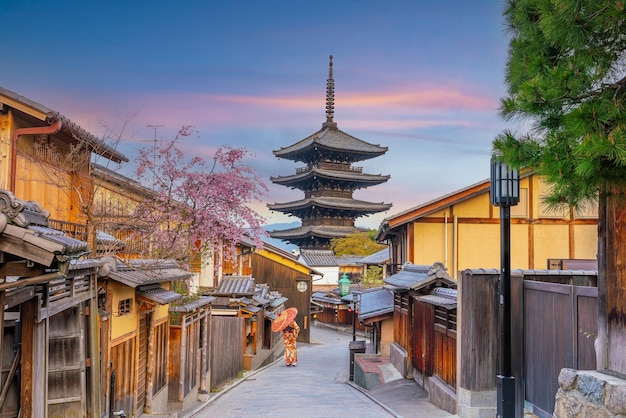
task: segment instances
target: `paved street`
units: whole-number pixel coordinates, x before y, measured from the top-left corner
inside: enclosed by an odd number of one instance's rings
[[[385,397],[385,404],[367,395],[367,391],[361,391],[347,383],[349,376],[349,343],[352,339],[351,335],[338,332],[320,327],[312,327],[311,344],[298,344],[298,365],[294,367],[286,367],[282,359],[263,369],[251,373],[217,396],[213,395],[210,401],[182,415],[186,418],[215,417],[247,417],[251,416],[292,417],[345,417],[349,416],[368,417],[447,417],[451,415],[435,407],[425,399],[425,394],[414,382],[402,379],[397,380],[377,388]],[[389,385],[391,390],[379,390]]]

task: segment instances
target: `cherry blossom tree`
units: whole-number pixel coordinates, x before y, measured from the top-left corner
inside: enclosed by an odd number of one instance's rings
[[[145,184],[153,184],[153,194],[138,205],[134,217],[138,222],[132,238],[147,243],[150,252],[148,256],[160,259],[175,259],[184,266],[188,266],[194,257],[215,257],[214,262],[219,266],[221,254],[225,260],[232,260],[236,252],[236,246],[245,236],[258,247],[262,247],[263,224],[265,219],[250,207],[255,201],[260,201],[267,191],[266,185],[254,169],[243,162],[251,154],[245,149],[223,146],[216,150],[212,158],[207,160],[197,156],[186,156],[179,147],[180,142],[198,133],[190,126],[183,126],[172,141],[164,144],[158,151],[155,159],[153,149],[144,149],[138,154],[136,175]]]

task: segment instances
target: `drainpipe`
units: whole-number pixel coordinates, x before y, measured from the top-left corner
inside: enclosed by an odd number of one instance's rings
[[[21,128],[17,129],[12,133],[11,140],[11,155],[9,181],[9,191],[15,194],[16,180],[16,173],[17,145],[19,137],[23,135],[52,135],[58,133],[62,126],[61,120],[55,119],[49,115],[46,120],[51,124],[47,127],[41,127]]]

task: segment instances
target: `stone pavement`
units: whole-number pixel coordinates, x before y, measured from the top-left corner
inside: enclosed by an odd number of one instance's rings
[[[187,418],[216,417],[330,417],[361,417],[365,418],[390,417],[420,417],[437,418],[454,416],[430,404],[424,390],[412,380],[402,379],[400,375],[385,371],[385,383],[367,391],[349,381],[349,345],[353,335],[327,329],[315,325],[311,330],[311,344],[298,343],[298,366],[286,367],[282,358],[260,369],[248,372],[241,379],[237,379],[217,393],[207,394],[207,399],[177,416]]]

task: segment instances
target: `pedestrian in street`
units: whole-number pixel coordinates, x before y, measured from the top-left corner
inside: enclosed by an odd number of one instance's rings
[[[283,330],[284,350],[284,354],[286,366],[296,366],[297,362],[297,339],[300,329],[299,324],[294,320]]]
[[[297,308],[291,307],[280,313],[272,323],[272,331],[277,332],[283,332],[284,348],[284,355],[286,366],[296,366],[297,362],[297,338],[299,334],[300,328],[295,319],[297,315]]]

